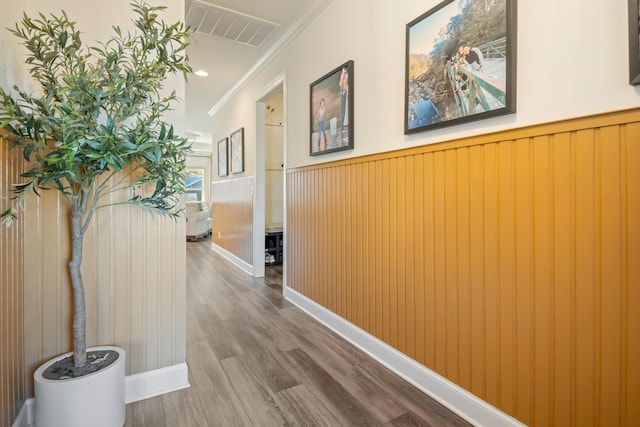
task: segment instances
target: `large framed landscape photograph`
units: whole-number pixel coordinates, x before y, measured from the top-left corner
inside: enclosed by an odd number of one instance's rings
[[[516,108],[516,0],[445,0],[408,24],[406,30],[405,119],[404,134],[409,134],[515,112]]]
[[[354,128],[353,124],[354,112],[354,102],[353,98],[354,88],[354,61],[348,61],[334,69],[317,80],[310,85],[310,155],[317,155],[354,148]]]

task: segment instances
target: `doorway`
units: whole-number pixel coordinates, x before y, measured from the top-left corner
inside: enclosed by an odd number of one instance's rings
[[[284,279],[282,272],[285,261],[285,221],[286,215],[285,198],[285,130],[284,79],[280,78],[266,89],[263,96],[256,102],[256,193],[255,217],[260,219],[254,223],[256,232],[254,242],[254,270],[257,277],[276,274]]]

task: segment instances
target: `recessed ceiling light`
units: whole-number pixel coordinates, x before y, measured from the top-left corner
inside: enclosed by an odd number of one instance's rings
[[[208,76],[208,72],[207,72],[203,70],[199,70],[194,73],[198,76],[204,77]]]

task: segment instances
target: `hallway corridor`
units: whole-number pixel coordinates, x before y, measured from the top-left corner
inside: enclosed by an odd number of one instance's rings
[[[278,276],[280,269],[268,268],[267,278],[251,278],[211,250],[209,240],[204,241],[187,243],[187,360],[191,388],[127,405],[127,427],[225,426],[466,426],[470,425],[320,324],[283,298]]]

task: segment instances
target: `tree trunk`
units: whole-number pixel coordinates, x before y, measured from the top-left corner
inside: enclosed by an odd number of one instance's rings
[[[82,228],[82,209],[72,204],[72,258],[69,264],[70,273],[73,291],[74,312],[73,315],[73,330],[74,346],[73,350],[74,364],[77,368],[85,366],[87,362],[86,353],[86,341],[85,328],[86,324],[85,303],[84,286],[81,273],[83,242],[84,232]]]

